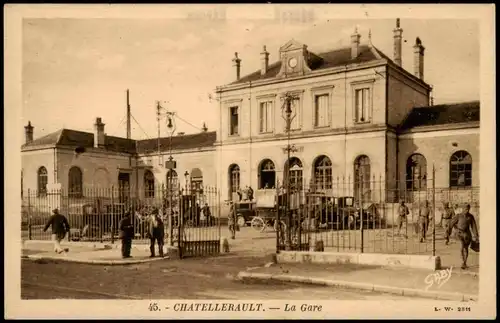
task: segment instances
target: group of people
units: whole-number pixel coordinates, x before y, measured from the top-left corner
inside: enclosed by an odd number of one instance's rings
[[[158,245],[159,254],[160,258],[164,256],[164,249],[163,251],[165,231],[164,223],[157,209],[154,209],[150,216],[146,219],[147,223],[147,235],[150,240],[150,257],[155,257],[155,246]],[[121,250],[123,258],[131,258],[131,252],[132,240],[134,237],[134,227],[131,212],[127,211],[124,217],[120,220],[119,227],[119,236],[121,240],[122,248]]]
[[[441,217],[439,225],[444,229],[445,241],[445,245],[449,244],[451,235],[454,228],[457,230],[457,237],[461,244],[462,269],[467,269],[468,250],[472,243],[479,244],[479,236],[476,222],[474,217],[470,212],[470,204],[466,204],[462,211],[456,205],[455,209],[450,206],[450,203],[445,203],[444,210]],[[434,223],[434,216],[429,201],[425,201],[424,206],[418,209],[418,231],[421,244],[425,242],[428,229],[430,223]],[[409,210],[402,199],[398,208],[398,235],[400,235],[404,223],[407,229]],[[408,237],[405,233],[405,238]]]

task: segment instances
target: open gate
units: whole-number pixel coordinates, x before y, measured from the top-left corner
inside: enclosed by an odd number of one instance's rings
[[[197,187],[192,189],[188,188],[180,191],[179,197],[179,225],[177,226],[178,232],[178,243],[180,258],[207,256],[212,256],[220,254],[220,240],[221,234],[220,211],[220,207],[218,203],[218,191],[214,188],[201,188]]]

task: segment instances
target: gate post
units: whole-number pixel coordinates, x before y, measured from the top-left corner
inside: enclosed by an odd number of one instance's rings
[[[111,244],[114,244],[114,240],[115,224],[115,213],[114,194],[114,187],[112,184],[111,189]]]
[[[433,244],[432,255],[435,256],[436,250],[435,239],[436,241],[435,233],[436,217],[435,188],[435,167],[433,163],[432,174],[432,193],[433,213],[433,225],[432,242]]]
[[[281,230],[281,225],[279,211],[280,207],[279,206],[279,182],[277,179],[276,184],[276,192],[275,199],[276,225],[275,224],[276,232],[276,253],[280,253],[280,242],[281,236],[280,238]]]
[[[31,214],[30,193],[30,189],[28,189],[28,208],[27,212],[28,220],[28,240],[32,240],[32,229],[31,218]]]

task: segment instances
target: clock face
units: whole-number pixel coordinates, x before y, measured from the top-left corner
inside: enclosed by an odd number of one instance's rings
[[[292,68],[296,67],[297,65],[297,59],[295,58],[291,58],[288,62],[289,66]]]

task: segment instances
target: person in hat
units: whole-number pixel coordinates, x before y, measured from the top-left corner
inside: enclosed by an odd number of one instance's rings
[[[442,227],[444,228],[445,238],[445,244],[448,245],[449,243],[450,233],[448,229],[449,229],[450,223],[452,219],[455,215],[454,209],[451,207],[449,202],[448,201],[445,205],[443,214],[441,218]]]
[[[154,209],[150,217],[149,222],[149,229],[148,231],[150,239],[150,253],[151,251],[150,257],[155,257],[155,243],[159,244],[158,245],[160,258],[164,256],[163,252],[164,238],[164,225],[163,221],[159,215],[158,209]]]
[[[450,223],[448,230],[448,235],[451,234],[451,230],[455,227],[459,230],[457,236],[461,243],[461,250],[462,264],[461,269],[467,269],[468,250],[470,245],[472,241],[479,242],[479,236],[476,222],[474,216],[470,212],[470,206],[468,203],[465,207],[464,212],[460,213],[453,218]]]
[[[120,221],[119,226],[119,236],[121,240],[122,246],[121,250],[123,258],[131,258],[131,252],[132,240],[134,236],[133,223],[132,224],[131,212],[127,211],[124,216]]]
[[[70,227],[67,219],[64,215],[60,214],[58,209],[56,208],[52,210],[52,215],[49,219],[45,226],[43,231],[46,232],[50,226],[52,229],[52,233],[51,237],[54,244],[54,251],[57,253],[61,253],[66,250],[62,248],[60,244],[65,237],[66,233],[70,231]]]
[[[421,243],[425,242],[426,238],[426,234],[428,229],[429,223],[432,217],[431,213],[431,208],[429,203],[430,202],[426,200],[423,207],[419,209],[419,225],[420,241]]]
[[[403,224],[405,224],[405,228],[407,231],[407,217],[409,214],[409,210],[407,206],[405,204],[404,200],[400,200],[400,204],[398,208],[398,235],[400,235]],[[405,238],[407,238],[407,236],[405,233]]]

